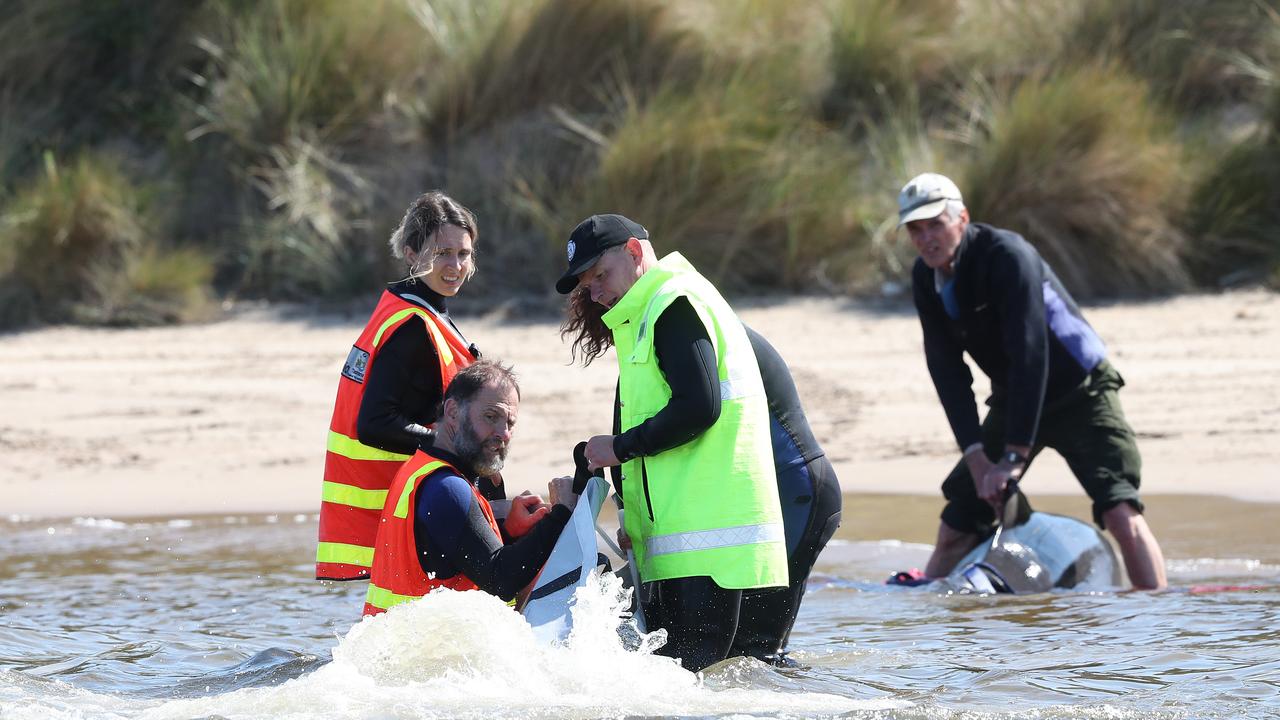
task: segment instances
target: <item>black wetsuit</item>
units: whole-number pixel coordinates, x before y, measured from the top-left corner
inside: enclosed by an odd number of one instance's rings
[[[391,452],[410,454],[416,450],[422,438],[431,434],[427,426],[441,414],[443,391],[439,370],[439,356],[424,324],[420,322],[404,322],[384,340],[375,363],[368,370],[365,382],[366,387],[357,418],[357,438],[364,444]],[[388,288],[390,292],[411,303],[430,308],[453,324],[447,313],[446,299],[422,283],[411,279],[395,283]]]
[[[357,437],[363,444],[396,453],[412,454],[422,442],[429,446],[435,432],[427,427],[441,415],[444,390],[438,369],[440,358],[423,322],[403,322],[384,341],[375,363],[369,367],[365,381],[365,390],[357,416]],[[387,290],[408,302],[431,309],[448,322],[460,338],[465,337],[448,314],[446,298],[432,290],[426,284],[413,279],[393,283]],[[505,494],[500,475],[480,482],[481,493],[489,500],[503,499]],[[470,344],[471,355],[478,359],[481,355],[475,344]]]
[[[764,338],[747,328],[757,358],[769,403],[776,464],[778,468],[790,570],[788,587],[759,591],[728,590],[719,586],[708,576],[680,578],[651,583],[644,611],[651,628],[667,628],[668,642],[659,653],[680,658],[686,668],[698,670],[731,655],[743,654],[771,661],[786,642],[812,562],[840,521],[840,492],[835,476],[810,431],[786,365]],[[657,454],[688,442],[709,428],[719,418],[721,399],[716,357],[708,332],[687,299],[677,299],[659,318],[654,329],[655,356],[672,393],[669,403],[653,417],[619,435],[620,417],[616,400],[614,415],[614,451],[620,461]],[[615,486],[620,484],[620,468],[613,468]]]
[[[415,507],[414,534],[420,565],[424,572],[445,580],[461,572],[483,590],[509,601],[533,580],[551,553],[561,532],[571,516],[570,508],[557,504],[522,537],[504,545],[494,533],[469,487],[476,479],[469,467],[454,455],[436,448],[425,448],[435,457],[450,463],[467,477],[460,476],[448,468],[442,468],[430,474],[418,488]]]
[[[975,222],[967,227],[959,245],[953,273],[949,279],[918,260],[913,269],[913,295],[922,328],[928,369],[959,447],[963,450],[981,442],[989,459],[998,458],[1010,444],[1030,446],[1032,460],[1045,446],[1058,450],[1093,501],[1094,521],[1102,526],[1105,512],[1123,502],[1142,513],[1138,490],[1141,480],[1141,458],[1133,431],[1121,410],[1118,392],[1125,382],[1107,360],[1106,348],[1058,277],[1030,243],[1014,232]],[[941,486],[947,502],[941,519],[953,529],[982,536],[994,531],[996,517],[990,504],[979,498],[965,460],[959,460]],[[987,416],[979,423],[971,372],[962,355],[967,354],[990,380],[992,389]]]
[[[747,332],[760,369],[769,408],[773,454],[785,531],[789,576],[788,587],[745,593],[731,655],[744,655],[772,662],[780,661],[804,594],[808,578],[817,557],[834,534],[842,519],[842,500],[841,489],[833,467],[813,434],[806,417],[792,376],[784,360],[766,339],[748,327]]]

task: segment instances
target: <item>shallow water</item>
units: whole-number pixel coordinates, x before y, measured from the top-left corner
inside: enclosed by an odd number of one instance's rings
[[[608,589],[582,599],[576,634],[565,647],[539,647],[522,621],[498,602],[479,593],[445,594],[355,626],[364,586],[310,581],[315,515],[209,517],[133,520],[8,518],[0,528],[0,718],[386,717],[391,718],[656,716],[962,718],[1267,718],[1280,716],[1280,506],[1195,497],[1148,497],[1150,520],[1165,549],[1173,591],[1131,594],[1115,588],[1024,597],[978,597],[887,587],[880,582],[892,571],[924,563],[936,522],[936,498],[850,495],[841,534],[821,558],[790,644],[801,668],[778,671],[743,659],[715,667],[700,679],[660,658],[623,650],[617,641]],[[1037,508],[1085,517],[1088,510],[1080,498],[1036,498]]]

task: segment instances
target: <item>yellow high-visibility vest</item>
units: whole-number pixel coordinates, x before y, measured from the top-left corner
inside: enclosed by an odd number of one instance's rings
[[[619,394],[622,431],[631,429],[663,409],[672,395],[654,354],[654,326],[663,312],[679,297],[687,298],[706,328],[715,349],[722,404],[719,419],[698,437],[680,446],[652,456],[632,459],[622,465],[626,531],[633,540],[640,577],[645,582],[672,578],[708,576],[725,589],[744,589],[787,585],[788,578],[783,525],[774,472],[766,397],[753,351],[741,322],[716,289],[678,253],[671,253],[646,272],[602,319],[613,333],[619,366]]]

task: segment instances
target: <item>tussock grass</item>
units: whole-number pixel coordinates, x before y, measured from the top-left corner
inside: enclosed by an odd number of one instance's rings
[[[144,191],[133,184],[116,163],[102,157],[84,154],[64,167],[46,153],[44,172],[38,181],[6,202],[0,227],[0,287],[4,287],[0,315],[0,326],[13,327],[42,322],[89,321],[113,323],[127,315],[131,322],[156,322],[187,317],[201,306],[212,265],[193,249],[171,254],[159,250],[155,234],[160,222]],[[146,308],[167,302],[178,303],[156,314]],[[167,278],[159,278],[160,271],[181,269]]]
[[[1019,231],[1039,249],[1070,289],[1081,296],[1166,292],[1186,287],[1188,279],[1181,262],[1186,237],[1171,219],[1185,181],[1180,150],[1142,83],[1106,66],[1094,66],[1024,83],[1007,96],[995,95],[986,107],[974,111],[984,121],[973,137],[974,152],[962,178],[972,218]]]
[[[413,97],[418,77],[426,70],[430,47],[408,4],[386,0],[274,0],[246,4],[225,0],[215,5],[216,19],[196,41],[210,59],[206,74],[194,80],[207,91],[195,99],[187,135],[197,162],[225,163],[228,187],[213,189],[241,211],[218,226],[211,240],[218,245],[226,285],[235,293],[286,300],[348,294],[377,282],[381,247],[370,234],[366,214],[373,205],[370,175],[353,156],[376,168],[392,153],[404,153],[391,138],[409,113],[400,103]]]
[[[7,195],[0,238],[1,313],[15,321],[145,322],[177,318],[173,305],[197,307],[211,252],[219,291],[235,296],[310,299],[368,292],[394,273],[382,239],[409,200],[430,186],[446,189],[480,213],[480,273],[468,295],[547,291],[562,267],[565,237],[590,212],[623,211],[650,226],[660,250],[679,249],[728,289],[748,292],[810,290],[865,294],[905,280],[912,251],[895,230],[894,194],[908,177],[925,170],[943,171],[961,182],[976,218],[1024,232],[1080,295],[1133,295],[1265,274],[1275,267],[1275,151],[1280,105],[1262,100],[1280,62],[1280,4],[1275,0],[824,0],[820,2],[684,0],[214,0],[148,4],[125,0],[14,0],[0,16],[0,191]],[[49,172],[40,163],[46,149],[74,160]],[[127,174],[104,156],[127,158]]]
[[[838,121],[861,116],[880,116],[895,107],[908,102],[923,104],[926,112],[946,105],[958,67],[963,67],[965,46],[954,34],[961,18],[960,7],[954,0],[835,0],[829,9],[831,83],[823,102],[824,115],[829,120]]]
[[[217,314],[210,287],[214,266],[208,255],[194,248],[160,249],[156,242],[149,241],[137,252],[126,257],[123,269],[104,266],[89,273],[95,302],[79,304],[72,309],[71,319],[84,323],[117,326],[153,325],[203,321],[214,318]]]
[[[1255,131],[1217,159],[1199,177],[1188,205],[1186,225],[1193,239],[1189,254],[1189,266],[1199,282],[1213,286],[1229,286],[1262,281],[1275,289],[1280,289],[1280,59],[1261,75],[1270,87],[1268,104]],[[1272,31],[1280,37],[1280,17],[1272,25]]]
[[[600,111],[624,92],[645,96],[658,86],[696,75],[700,57],[690,34],[671,23],[662,4],[653,0],[541,0],[489,8],[492,14],[487,23],[463,23],[471,44],[437,56],[444,61],[428,81],[428,105],[425,119],[430,135],[448,137],[475,131],[555,103],[580,111]],[[446,36],[448,31],[434,31],[433,35]]]
[[[224,0],[212,31],[195,39],[211,60],[210,76],[193,79],[209,91],[194,108],[198,121],[187,135],[193,139],[216,132],[251,157],[257,157],[300,136],[312,136],[334,143],[353,140],[357,130],[364,131],[383,110],[389,95],[407,90],[425,56],[421,33],[405,5],[387,0],[348,3],[344,0],[266,0],[246,5]]]
[[[276,299],[300,299],[349,294],[378,280],[378,261],[386,248],[371,236],[369,224],[362,219],[372,200],[373,186],[354,168],[317,143],[296,139],[287,144],[273,148],[260,164],[249,169],[255,186],[266,201],[267,213],[259,220],[250,222],[230,244],[237,256],[236,263],[242,270],[239,292]]]
[[[1196,187],[1190,202],[1188,228],[1196,239],[1190,249],[1190,266],[1198,281],[1213,286],[1229,286],[1264,281],[1280,289],[1280,149],[1280,142],[1269,138],[1257,138],[1234,148],[1218,162]]]
[[[630,106],[615,131],[604,139],[595,167],[571,187],[524,193],[536,225],[544,227],[558,267],[562,262],[564,238],[576,222],[595,212],[620,212],[646,225],[660,253],[679,250],[704,272],[729,288],[760,290],[802,289],[815,278],[817,262],[843,250],[859,226],[848,199],[853,196],[850,169],[857,166],[857,152],[847,141],[817,123],[754,91],[749,71],[727,81],[715,80],[693,93],[664,93],[646,104]]]
[[[12,0],[0,15],[0,100],[5,105],[4,132],[24,146],[11,152],[0,167],[6,178],[38,169],[42,150],[54,146],[67,155],[84,144],[136,135],[162,136],[176,120],[172,89],[180,82],[179,71],[196,56],[186,38],[201,16],[200,3],[184,2],[139,3],[128,0]]]
[[[1084,0],[1070,4],[1077,12],[1065,25],[1066,53],[1060,63],[1067,65],[1104,59],[1114,61],[1148,82],[1155,96],[1192,113],[1210,106],[1245,100],[1260,89],[1255,70],[1280,57],[1280,46],[1268,26],[1280,9],[1276,0]]]

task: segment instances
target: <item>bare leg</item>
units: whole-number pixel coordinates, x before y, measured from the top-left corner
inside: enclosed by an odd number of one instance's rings
[[[976,534],[961,532],[950,527],[945,523],[940,523],[935,547],[925,569],[926,576],[930,578],[937,578],[947,576],[965,555],[980,543],[981,537]]]
[[[1160,547],[1143,516],[1127,503],[1121,503],[1102,514],[1105,526],[1115,539],[1120,549],[1131,583],[1136,590],[1157,590],[1167,586],[1164,558]]]

